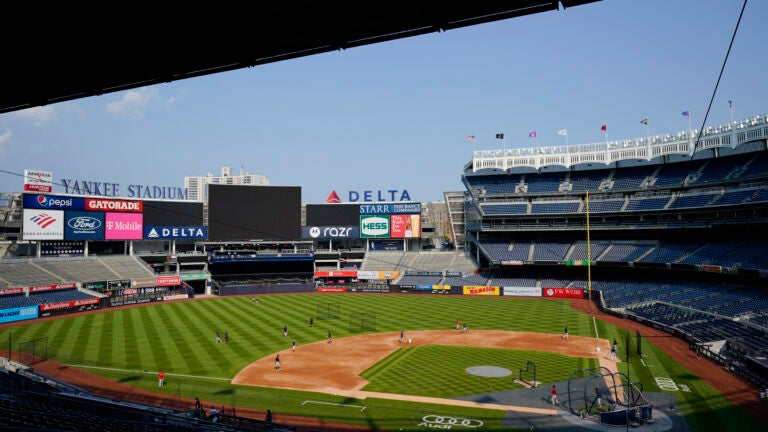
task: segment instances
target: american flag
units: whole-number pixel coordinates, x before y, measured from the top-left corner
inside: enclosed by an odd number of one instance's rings
[[[469,135],[471,136],[467,136],[467,141],[472,142],[476,141],[475,140],[475,136],[473,135]]]

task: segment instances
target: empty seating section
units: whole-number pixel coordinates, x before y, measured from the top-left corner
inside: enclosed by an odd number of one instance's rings
[[[633,314],[649,320],[671,326],[675,326],[684,323],[694,321],[701,321],[711,319],[710,315],[700,312],[674,306],[663,303],[648,304],[629,307],[627,310]]]
[[[653,183],[653,187],[658,188],[662,187],[679,186],[683,184],[690,171],[698,170],[703,163],[696,161],[694,162],[688,162],[670,163],[662,165],[656,174],[655,179]]]
[[[102,256],[97,258],[109,269],[116,274],[118,278],[126,279],[136,277],[154,276],[154,272],[148,267],[148,265],[135,256]]]
[[[728,205],[736,205],[744,203],[750,201],[750,199],[756,195],[758,191],[755,189],[748,189],[744,190],[726,191],[713,202],[710,204],[713,205],[721,206]]]
[[[400,263],[403,257],[403,251],[371,251],[365,255],[362,266],[362,270],[377,271],[385,271],[398,270],[400,267]]]
[[[640,166],[638,167],[628,167],[615,170],[612,182],[612,190],[628,190],[639,189],[645,180],[652,175],[655,168],[651,167]]]
[[[98,281],[118,279],[120,277],[112,272],[100,261],[95,258],[48,258],[44,259],[36,259],[32,261],[33,265],[41,269],[46,272],[60,276],[62,280],[67,282],[84,281]]]
[[[64,280],[57,276],[41,271],[33,266],[27,259],[2,259],[0,263],[0,288],[36,286],[45,286],[65,282]]]
[[[552,214],[577,213],[582,202],[577,200],[578,201],[552,202],[534,201],[531,205],[531,214]]]
[[[653,247],[647,244],[612,243],[603,255],[599,256],[599,261],[606,262],[632,262],[649,251]]]
[[[448,277],[442,282],[444,285],[459,286],[483,286],[487,285],[488,281],[488,274],[480,273],[482,274],[472,274],[466,275],[460,278],[454,277]]]
[[[592,241],[588,244],[586,240],[577,240],[574,244],[570,253],[566,258],[570,260],[588,260],[595,261],[606,249],[610,243],[609,241]]]
[[[411,252],[414,256],[410,263],[411,270],[420,271],[440,272],[453,269],[449,267],[455,256],[454,252],[423,252],[419,253],[415,252]]]
[[[469,178],[468,181],[471,189],[480,189],[484,191],[486,195],[514,194],[521,178],[518,174],[515,176],[478,176]]]
[[[661,210],[665,208],[669,202],[671,198],[670,196],[665,196],[663,197],[634,197],[629,200],[624,210],[626,212],[652,210]]]
[[[14,259],[0,259],[0,288],[17,287],[42,286],[65,283],[126,279],[151,276],[155,275],[148,267],[136,257],[128,256],[107,257],[103,256],[96,258],[81,257],[77,258]]]
[[[30,293],[29,298],[40,304],[61,302],[79,300],[91,298],[95,297],[91,295],[76,289],[66,289],[64,290],[59,290]]]
[[[537,283],[537,278],[527,278],[523,277],[515,278],[499,276],[492,276],[488,283],[493,286],[508,287],[535,287]]]
[[[680,194],[669,206],[670,209],[693,208],[706,207],[714,200],[719,197],[719,193],[713,192],[708,193],[692,193]]]
[[[546,241],[548,242],[539,241],[534,244],[533,261],[553,261],[558,262],[563,261],[568,250],[571,246],[571,241]]]
[[[38,304],[34,299],[29,299],[26,295],[22,294],[15,294],[11,295],[0,295],[0,309],[6,309],[23,307],[30,306],[34,306]]]
[[[485,215],[527,214],[528,212],[528,203],[526,202],[524,203],[518,203],[496,204],[482,204],[481,207]]]
[[[616,212],[620,211],[625,202],[625,199],[610,199],[608,200],[590,200],[588,209],[590,213],[595,213]]]
[[[765,178],[768,174],[768,154],[765,152],[759,152],[754,158],[748,161],[743,171],[738,175],[738,179],[743,180],[747,180],[757,178]]]
[[[687,256],[677,261],[681,264],[710,264],[719,257],[737,249],[744,245],[744,241],[717,241],[702,245],[700,248],[694,250]]]
[[[406,275],[401,277],[397,283],[402,286],[415,285],[439,285],[444,277],[440,276],[417,275]]]
[[[768,241],[762,240],[756,240],[744,243],[712,259],[709,264],[724,266],[740,266],[752,262],[758,262],[763,259],[768,255]]]
[[[513,247],[513,243],[509,240],[486,240],[480,243],[485,250],[487,254],[491,259],[498,260],[511,260],[511,248]]]
[[[571,173],[569,181],[571,185],[570,192],[573,193],[578,193],[584,191],[595,191],[599,190],[602,183],[608,178],[610,171],[608,170],[594,170],[596,171],[575,172]]]
[[[704,245],[704,241],[661,240],[656,248],[654,248],[647,254],[637,260],[639,262],[666,263],[675,263],[682,258]]]
[[[560,186],[565,180],[565,173],[546,173],[534,176],[526,175],[527,187],[527,194],[550,193],[560,192]],[[528,181],[528,178],[534,178],[534,181]]]
[[[750,155],[737,155],[726,158],[718,158],[710,160],[705,164],[699,176],[689,182],[689,185],[698,185],[722,182],[726,180],[733,174],[740,172],[741,168],[745,165],[752,156]]]

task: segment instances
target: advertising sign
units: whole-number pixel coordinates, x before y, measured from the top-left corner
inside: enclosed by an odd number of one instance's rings
[[[519,296],[538,297],[542,297],[542,292],[541,288],[533,287],[503,287],[503,296]]]
[[[143,215],[139,213],[105,213],[105,234],[104,238],[107,240],[141,240],[143,237]]]
[[[24,209],[23,212],[22,240],[64,240],[64,212],[60,210],[46,210]]]
[[[358,271],[354,270],[346,271],[335,270],[331,271],[315,271],[314,276],[317,277],[352,277],[354,278],[358,276]]]
[[[102,291],[106,289],[107,289],[107,281],[93,281],[91,282],[83,282],[82,284],[82,288],[94,291]]]
[[[85,198],[85,209],[91,211],[108,211],[115,212],[138,213],[143,212],[143,201],[135,201],[91,198]]]
[[[43,171],[24,169],[24,181],[23,190],[32,192],[51,193],[52,191],[52,173]]]
[[[498,286],[463,286],[463,294],[468,295],[485,295],[496,296],[500,295],[500,290]]]
[[[391,251],[404,250],[403,241],[401,240],[371,240],[369,246],[371,251]]]
[[[420,238],[420,215],[416,214],[392,214],[390,217],[390,238]]]
[[[389,215],[364,215],[360,217],[360,230],[361,238],[389,238]]]
[[[80,198],[56,195],[30,194],[23,194],[23,207],[25,208],[63,210],[85,210],[85,202],[84,198]]]
[[[24,292],[24,289],[19,287],[20,288],[10,288],[0,289],[0,295],[5,295],[20,294]]]
[[[584,288],[558,288],[546,287],[542,289],[542,293],[543,297],[573,298],[577,298],[580,299],[584,298]]]
[[[81,299],[77,300],[66,301],[62,301],[54,303],[48,303],[39,305],[41,312],[45,312],[55,310],[72,308],[90,305],[95,305],[99,303],[99,299],[94,297],[94,298]]]
[[[67,211],[65,214],[65,239],[70,240],[99,240],[104,239],[105,224],[104,213],[98,212]]]
[[[0,310],[0,323],[10,322],[38,318],[38,306],[27,306],[25,307],[14,308],[8,309]]]
[[[357,275],[358,279],[365,280],[392,280],[396,279],[399,275],[400,271],[366,271],[358,270]]]
[[[359,238],[360,236],[359,228],[356,226],[306,226],[302,228],[302,239],[318,239],[341,238]]]
[[[155,278],[155,286],[161,287],[164,286],[177,286],[181,284],[181,276],[159,276]]]
[[[159,239],[185,239],[206,240],[208,234],[207,227],[203,226],[144,226],[144,239],[154,240]]]
[[[360,204],[360,214],[421,214],[421,203],[379,203],[377,204]]]
[[[122,289],[129,288],[133,285],[132,284],[130,279],[125,279],[121,280],[112,280],[107,282],[109,290],[110,289]]]

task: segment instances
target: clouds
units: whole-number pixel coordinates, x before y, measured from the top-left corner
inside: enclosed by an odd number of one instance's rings
[[[0,134],[0,158],[4,157],[6,155],[8,146],[13,135],[14,134],[10,131],[3,132],[5,133]]]
[[[146,109],[152,101],[159,99],[159,91],[155,88],[150,88],[145,87],[137,89],[126,91],[118,101],[107,103],[105,107],[108,112],[115,114],[120,114],[135,117],[143,117]]]
[[[12,113],[11,116],[16,119],[28,122],[29,123],[36,127],[45,127],[49,125],[54,117],[56,112],[53,106],[44,106],[40,107],[36,107],[23,110]]]

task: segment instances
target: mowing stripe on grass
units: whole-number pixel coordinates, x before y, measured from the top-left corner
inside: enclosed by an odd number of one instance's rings
[[[140,373],[152,375],[156,375],[159,371],[151,371],[145,370],[143,371],[127,369],[113,368],[90,366],[84,365],[71,364],[67,366],[83,369],[87,369],[104,370],[120,372],[136,373]],[[182,374],[176,374],[166,373],[167,377],[173,376],[180,377],[212,380],[231,381],[231,378],[214,377]]]
[[[361,412],[365,410],[366,406],[353,405],[349,404],[344,404],[327,402],[319,401],[306,400],[300,405],[313,404],[334,405],[334,406],[349,407],[360,408]]]

